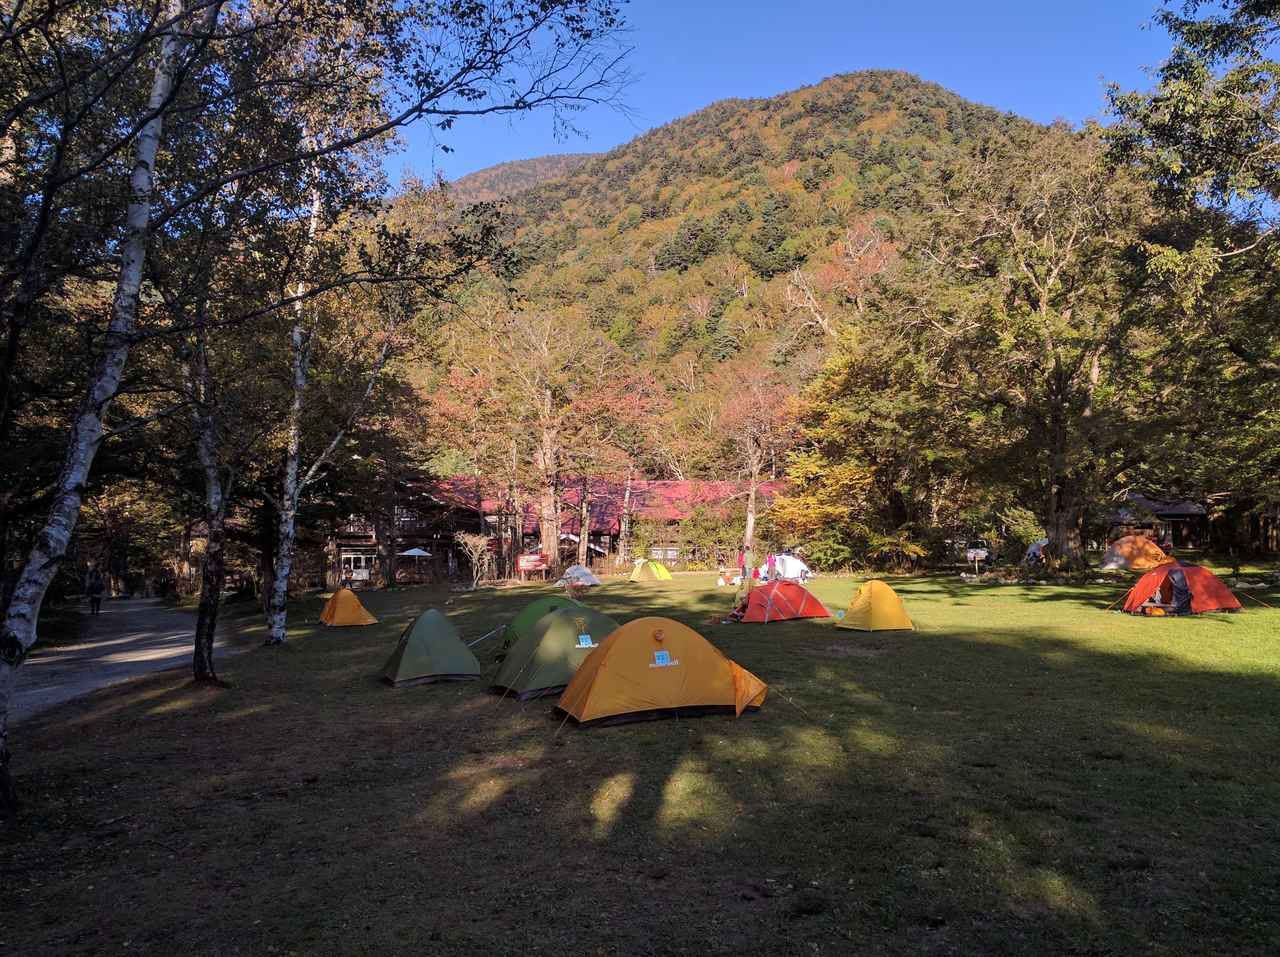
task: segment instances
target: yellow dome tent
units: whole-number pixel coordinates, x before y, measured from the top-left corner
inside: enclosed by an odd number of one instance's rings
[[[764,682],[729,659],[696,631],[670,618],[648,617],[631,621],[608,634],[587,657],[573,675],[558,702],[558,709],[583,724],[612,718],[623,720],[672,714],[730,710],[739,716],[744,709],[761,706],[769,689]]]
[[[320,617],[321,622],[330,626],[361,626],[377,623],[378,619],[368,612],[355,594],[351,589],[343,587],[334,593],[325,605]]]
[[[672,576],[668,569],[660,562],[653,560],[638,560],[629,578],[629,582],[639,582],[661,580],[671,580]]]
[[[914,626],[906,611],[901,599],[889,585],[880,580],[871,580],[864,583],[855,594],[842,621],[837,623],[837,627],[865,631],[900,630],[914,630]]]

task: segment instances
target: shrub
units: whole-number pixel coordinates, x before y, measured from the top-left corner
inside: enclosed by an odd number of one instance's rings
[[[900,528],[890,533],[873,533],[868,537],[867,557],[873,564],[883,564],[895,569],[914,566],[917,561],[929,553],[926,547],[911,540],[910,531],[905,528]]]
[[[1032,543],[1045,537],[1045,532],[1037,516],[1031,510],[1018,506],[1014,506],[999,514],[1002,531],[1002,537],[1008,559],[1014,561],[1020,560]]]

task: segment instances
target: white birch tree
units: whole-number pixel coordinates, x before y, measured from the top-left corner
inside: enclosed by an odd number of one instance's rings
[[[119,264],[113,301],[78,412],[68,431],[64,463],[46,515],[3,610],[0,646],[0,797],[10,806],[6,709],[19,664],[34,643],[40,604],[73,532],[85,483],[134,343],[149,236],[167,236],[166,227],[245,180],[270,193],[317,166],[340,197],[345,179],[399,128],[421,119],[447,130],[457,119],[603,101],[617,88],[623,52],[612,41],[620,21],[616,2],[522,1],[495,6],[458,2],[421,6],[378,0],[354,6],[339,0],[162,0],[140,10],[123,3],[105,10],[98,0],[69,0],[65,4],[5,8],[0,36],[0,62],[27,66],[20,83],[0,97],[0,184],[18,182],[43,213],[5,234],[6,262],[0,285],[8,343],[19,342],[25,313],[50,284],[36,280],[56,237],[50,213],[73,188],[117,169],[119,156],[133,154],[119,235],[104,234],[92,240]],[[272,110],[252,135],[271,149],[248,156],[230,149],[209,164],[185,151],[226,121],[222,105],[250,93],[270,100]],[[65,147],[107,103],[117,110],[142,75],[150,78],[142,111],[73,153]],[[70,64],[54,48],[33,68],[24,48],[38,37],[54,47],[86,23],[112,25],[91,52]],[[79,105],[55,119],[57,134],[45,148],[28,148],[28,133],[73,91]],[[308,119],[338,116],[325,140],[308,143],[302,133]],[[201,86],[212,77],[235,78],[235,64],[247,60],[256,68],[246,85]],[[241,319],[271,314],[296,299],[287,295],[273,304],[255,304]],[[3,392],[6,404],[16,349],[5,349]],[[169,144],[164,137],[175,119],[182,133]],[[307,49],[309,69],[299,70],[295,53]],[[41,166],[35,175],[13,177],[32,163]],[[160,157],[170,166],[166,179],[157,174]]]

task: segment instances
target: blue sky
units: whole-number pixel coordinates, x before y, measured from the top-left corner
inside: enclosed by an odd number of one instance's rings
[[[871,68],[901,68],[941,84],[970,99],[1045,122],[1061,118],[1077,123],[1103,114],[1105,84],[1149,87],[1147,69],[1157,66],[1170,50],[1167,34],[1149,24],[1160,0],[922,0],[894,3],[881,0],[738,0],[632,0],[628,8],[630,65],[637,78],[624,95],[631,117],[603,107],[580,114],[574,120],[590,137],[557,141],[548,114],[463,122],[437,139],[455,150],[447,154],[434,147],[432,132],[419,126],[407,133],[407,150],[388,164],[394,174],[407,167],[425,176],[439,170],[450,179],[504,161],[560,152],[604,151],[629,140],[645,130],[690,113],[722,98],[768,96],[817,82],[833,74]]]

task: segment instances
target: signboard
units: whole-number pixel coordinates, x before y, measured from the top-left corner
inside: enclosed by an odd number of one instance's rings
[[[531,555],[521,555],[517,557],[517,568],[519,572],[538,571],[543,571],[548,568],[548,564],[544,556],[540,554],[533,554]]]

